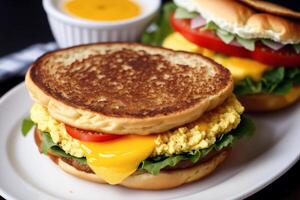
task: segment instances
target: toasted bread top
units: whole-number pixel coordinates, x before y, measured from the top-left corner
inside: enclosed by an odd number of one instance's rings
[[[57,51],[46,54],[37,60],[31,67],[27,74],[26,83],[28,89],[36,101],[48,107],[50,114],[55,118],[78,128],[120,134],[130,133],[145,134],[161,132],[189,122],[201,116],[202,113],[222,103],[232,92],[232,79],[228,70],[210,60],[199,55],[174,51],[146,46],[134,43],[108,43],[82,46]]]
[[[274,4],[270,4],[263,1],[231,0],[173,0],[177,5],[185,8],[191,11],[195,11],[199,13],[208,21],[212,21],[222,29],[247,39],[268,39],[285,44],[295,44],[300,43],[300,21],[294,18],[285,17],[287,16],[287,14],[296,16],[295,13],[287,12],[288,9],[284,9],[280,6],[275,6]],[[263,9],[260,7],[266,7]]]

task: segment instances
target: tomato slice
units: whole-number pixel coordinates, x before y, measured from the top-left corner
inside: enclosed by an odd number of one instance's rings
[[[174,16],[171,16],[171,23],[174,29],[178,32],[182,34],[185,38],[193,43],[205,48],[218,52],[221,52],[228,55],[240,57],[249,57],[251,56],[250,51],[249,51],[242,47],[237,46],[229,45],[225,43],[220,39],[214,35],[215,34],[208,30],[204,31],[200,31],[201,27],[196,29],[192,29],[190,25],[190,19],[175,19]]]
[[[290,47],[287,46],[277,51],[271,49],[267,47],[260,43],[259,43],[255,45],[257,46],[256,47],[255,51],[251,52],[252,58],[266,64],[277,67],[285,66],[286,67],[300,67],[300,54],[296,54],[294,49]]]
[[[94,142],[103,142],[116,139],[122,137],[122,135],[118,135],[101,133],[93,131],[84,130],[73,127],[66,125],[65,126],[66,130],[69,135],[81,141]]]
[[[258,42],[257,43],[254,51],[250,51],[242,47],[224,43],[221,39],[216,36],[213,32],[208,30],[204,31],[199,30],[202,28],[192,29],[190,25],[191,21],[190,19],[175,19],[173,14],[170,20],[173,27],[176,31],[180,33],[188,40],[193,43],[205,48],[228,55],[232,56],[241,57],[251,58],[266,64],[274,67],[278,66],[293,67],[300,67],[300,54],[297,54],[292,47],[288,46],[276,51]]]

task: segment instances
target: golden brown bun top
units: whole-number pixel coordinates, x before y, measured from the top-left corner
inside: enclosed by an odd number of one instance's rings
[[[257,10],[273,14],[285,17],[289,17],[294,18],[300,20],[300,12],[295,11],[288,8],[268,1],[258,0],[239,0],[246,4],[256,9]]]
[[[147,133],[167,130],[194,120],[204,112],[222,103],[232,93],[232,79],[229,71],[210,60],[195,54],[179,52],[137,44],[111,43],[75,47],[46,54],[37,60],[28,71],[26,81],[27,87],[36,101],[47,106],[52,116],[57,119],[80,128],[119,133],[132,131],[136,132],[132,126],[136,126],[137,121],[150,122],[139,126],[138,130]],[[121,128],[118,123],[107,129],[100,122],[104,123],[105,119],[112,121],[120,120],[124,123]],[[167,122],[168,126],[159,129],[159,124],[165,124],[169,117],[171,121]],[[96,117],[91,120],[84,120],[79,114],[89,118]],[[87,121],[95,121],[94,124],[87,125]],[[152,127],[158,125],[157,129]]]
[[[266,8],[263,12],[252,7],[262,7],[263,3],[251,3],[251,7],[248,1],[226,0],[174,0],[177,5],[185,8],[191,11],[195,11],[199,13],[208,21],[212,21],[218,25],[222,29],[240,36],[241,37],[251,39],[262,39],[260,38],[268,39],[285,44],[295,44],[300,42],[300,21],[295,19],[284,17],[282,13],[284,12],[282,6],[279,10],[279,6],[275,7],[276,6]],[[282,16],[273,13],[280,12]]]
[[[30,71],[30,76],[33,82],[44,91],[56,99],[69,105],[86,110],[100,113],[107,116],[119,117],[140,118],[150,117],[158,115],[166,115],[170,113],[179,112],[193,106],[202,100],[222,90],[227,85],[230,78],[228,71],[216,65],[211,67],[201,67],[203,57],[199,61],[195,55],[196,63],[191,64],[191,55],[184,60],[175,54],[164,50],[151,48],[151,50],[156,50],[155,55],[144,50],[140,50],[129,47],[122,48],[122,44],[117,50],[112,50],[110,46],[115,47],[119,44],[113,45],[101,46],[107,50],[101,54],[91,55],[68,64],[60,62],[61,56],[56,57],[55,53],[48,54],[34,63]],[[217,74],[217,76],[208,76],[212,72]],[[182,59],[179,63],[173,62],[173,60]],[[210,65],[215,65],[211,61]]]

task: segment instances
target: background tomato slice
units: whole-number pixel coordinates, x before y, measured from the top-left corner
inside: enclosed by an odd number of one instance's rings
[[[250,51],[242,47],[226,44],[213,33],[210,31],[201,31],[200,28],[192,29],[190,25],[190,19],[175,19],[174,16],[171,16],[171,24],[176,31],[180,33],[188,40],[193,43],[205,48],[228,55],[232,56],[241,57],[251,58],[271,66],[274,67],[278,67],[282,66],[289,67],[300,67],[300,54],[297,54],[292,47],[287,46],[277,51],[273,50],[266,46],[260,43],[256,43],[255,51]]]
[[[190,20],[188,19],[175,19],[172,15],[171,17],[171,24],[176,31],[182,34],[185,38],[193,43],[205,48],[218,52],[221,52],[228,55],[240,57],[250,57],[251,55],[250,51],[246,50],[245,48],[226,44],[212,33],[212,32],[208,30],[206,31],[202,31],[200,30],[201,28],[192,29],[190,25]]]
[[[280,66],[289,67],[300,67],[300,54],[296,54],[293,48],[289,47],[285,47],[277,51],[271,49],[259,43],[257,45],[256,43],[256,47],[255,51],[251,52],[252,56],[252,58],[266,64],[277,67],[282,67]]]
[[[65,126],[66,130],[68,134],[74,138],[75,138],[82,141],[93,142],[103,142],[116,139],[122,137],[122,135],[117,135],[101,133],[93,131],[84,130],[73,127],[66,125]]]

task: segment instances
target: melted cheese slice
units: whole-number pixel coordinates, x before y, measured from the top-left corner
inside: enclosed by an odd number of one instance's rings
[[[258,80],[262,78],[263,73],[270,68],[264,64],[251,59],[235,57],[228,57],[207,49],[198,46],[190,42],[184,38],[181,34],[177,33],[173,33],[167,37],[164,41],[162,46],[169,49],[185,51],[199,53],[205,56],[210,58],[216,62],[229,69],[232,74],[235,81],[241,80],[249,76],[254,80]]]
[[[129,135],[118,139],[106,142],[99,143],[85,142],[81,142],[81,147],[86,154],[87,162],[96,175],[104,180],[110,184],[116,184],[120,183],[125,179],[136,171],[140,163],[144,160],[150,156],[155,147],[155,143],[154,143],[156,136],[145,136]]]

